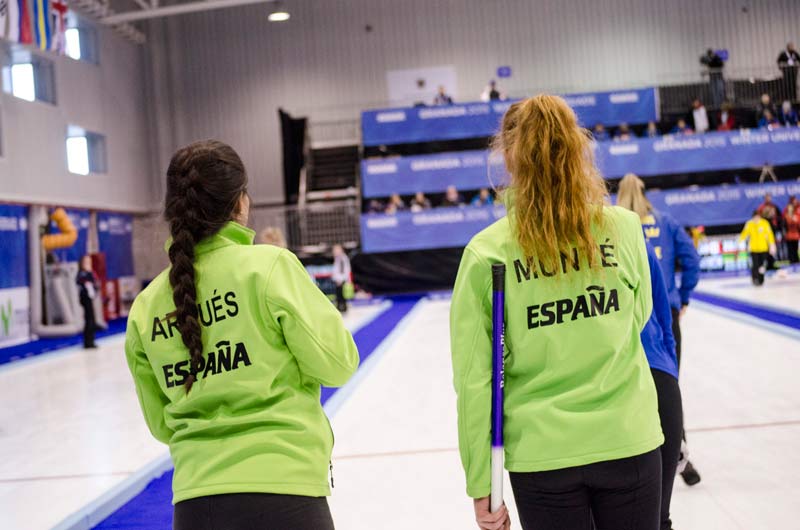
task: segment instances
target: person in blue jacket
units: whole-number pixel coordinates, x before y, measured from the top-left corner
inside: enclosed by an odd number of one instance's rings
[[[689,304],[690,296],[699,281],[700,259],[692,240],[680,224],[667,213],[657,211],[646,197],[644,182],[635,174],[628,174],[620,181],[617,199],[617,204],[633,211],[639,215],[642,222],[645,238],[652,245],[657,256],[667,290],[672,314],[672,327],[675,343],[678,369],[681,361],[681,339],[680,318],[684,315]],[[681,476],[688,485],[694,485],[700,482],[700,475],[691,463],[687,461]],[[680,267],[680,284],[676,280],[676,262]]]
[[[657,393],[658,408],[664,440],[661,450],[662,466],[662,489],[660,519],[660,530],[671,530],[670,505],[673,486],[681,450],[681,441],[683,429],[682,401],[678,380],[678,368],[674,337],[672,331],[672,318],[669,297],[655,250],[651,244],[647,243],[647,248],[652,290],[653,311],[641,334],[641,341],[650,366]]]

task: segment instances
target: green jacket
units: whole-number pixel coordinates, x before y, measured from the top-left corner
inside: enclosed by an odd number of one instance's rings
[[[173,503],[196,497],[228,493],[258,492],[315,496],[329,496],[328,471],[333,442],[333,434],[320,402],[320,385],[342,386],[355,371],[359,360],[357,349],[337,310],[313,283],[297,258],[291,252],[267,245],[252,246],[254,232],[231,221],[217,234],[196,245],[197,295],[205,354],[203,368],[188,395],[182,384],[188,373],[188,352],[175,325],[172,291],[166,269],[138,296],[129,314],[125,351],[147,425],[155,438],[169,445],[175,468],[173,483]]]
[[[491,333],[491,263],[505,263],[507,268],[505,289],[506,328],[504,429],[506,469],[517,473],[559,469],[638,455],[659,447],[663,443],[654,385],[639,336],[652,311],[651,289],[647,253],[638,216],[615,206],[604,208],[605,228],[593,230],[603,262],[590,272],[584,257],[576,259],[577,251],[561,260],[561,275],[524,258],[512,234],[508,218],[503,218],[474,237],[464,252],[453,294],[451,313],[451,341],[454,381],[457,394],[459,444],[462,463],[466,472],[468,496],[479,498],[490,494]]]

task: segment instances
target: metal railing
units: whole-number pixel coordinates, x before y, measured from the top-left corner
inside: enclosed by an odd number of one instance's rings
[[[346,200],[344,201],[329,201],[321,203],[309,203],[304,206],[289,205],[283,206],[255,207],[251,210],[250,225],[259,233],[267,227],[278,227],[285,235],[288,247],[293,251],[300,254],[308,254],[327,253],[333,245],[340,244],[347,248],[354,248],[358,246],[360,238],[359,209],[357,200]]]

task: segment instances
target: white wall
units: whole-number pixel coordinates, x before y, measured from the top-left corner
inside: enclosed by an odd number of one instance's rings
[[[699,80],[698,56],[708,47],[730,49],[729,70],[743,74],[776,73],[775,58],[788,39],[800,40],[800,2],[794,0],[296,0],[287,2],[293,17],[287,24],[267,23],[268,6],[259,5],[171,18],[154,26],[151,42],[162,99],[169,98],[169,108],[159,114],[162,143],[159,158],[162,173],[171,151],[182,143],[213,136],[231,143],[242,155],[253,177],[252,191],[256,201],[271,201],[282,198],[280,147],[276,109],[280,106],[316,120],[354,119],[362,107],[381,106],[386,98],[386,70],[454,64],[458,77],[458,100],[474,100],[499,65],[511,65],[515,77],[502,83],[507,90],[520,95],[540,90],[564,92]],[[375,28],[370,34],[364,31],[366,23]]]
[[[3,155],[0,159],[0,200],[118,210],[131,212],[152,210],[155,198],[152,173],[153,161],[149,147],[148,119],[145,95],[145,49],[125,41],[104,28],[98,34],[100,46],[100,65],[95,65],[49,54],[44,55],[55,62],[56,105],[20,100],[0,91],[0,117],[2,121]],[[100,175],[74,175],[67,171],[65,140],[68,125],[75,125],[106,136],[108,173]]]

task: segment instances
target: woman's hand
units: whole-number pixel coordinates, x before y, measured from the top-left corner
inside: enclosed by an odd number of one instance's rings
[[[482,530],[509,530],[511,526],[510,517],[504,503],[500,509],[495,512],[490,512],[490,501],[489,496],[473,500],[476,520],[478,527]]]

